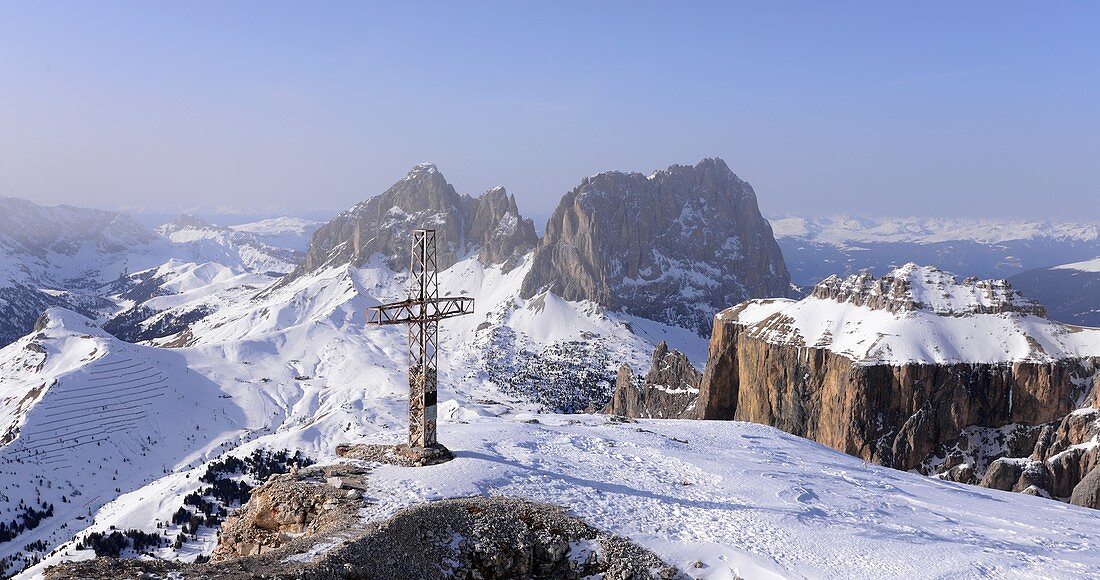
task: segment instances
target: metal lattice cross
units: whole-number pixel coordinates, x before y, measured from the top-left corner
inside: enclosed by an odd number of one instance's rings
[[[380,325],[409,324],[409,446],[417,448],[436,446],[438,325],[439,320],[474,313],[474,299],[467,297],[439,297],[436,251],[436,232],[432,229],[418,229],[413,232],[412,257],[410,271],[410,295],[406,300],[368,308],[368,323]]]

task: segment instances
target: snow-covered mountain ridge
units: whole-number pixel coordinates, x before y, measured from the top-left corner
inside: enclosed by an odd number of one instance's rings
[[[155,272],[167,264],[216,264],[240,275],[288,272],[301,258],[314,224],[293,217],[225,228],[186,218],[160,228],[164,235],[144,227],[126,215],[99,210],[66,206],[46,207],[15,198],[0,198],[0,345],[4,345],[29,332],[38,316],[47,308],[56,306],[71,309],[101,321],[135,307],[141,302],[116,296],[142,287],[144,292],[153,292]]]
[[[909,264],[877,279],[867,274],[825,279],[804,300],[776,299],[749,301],[718,314],[719,320],[731,321],[750,329],[750,335],[770,343],[821,348],[846,356],[859,363],[901,365],[911,363],[989,363],[1062,360],[1068,358],[1100,357],[1100,329],[1073,327],[1047,320],[1042,306],[1021,297],[1005,281],[981,281],[969,279],[961,283],[941,270]]]
[[[1100,255],[1100,224],[1019,220],[930,218],[919,217],[897,218],[878,218],[843,216],[774,216],[770,220],[795,284],[811,286],[829,275],[850,275],[866,269],[878,275],[911,261],[984,278],[1006,278],[1034,268],[1053,266]]]
[[[873,217],[836,215],[832,216],[776,216],[769,218],[776,238],[798,238],[837,245],[876,242],[904,242],[926,244],[965,240],[988,244],[995,244],[1009,241],[1046,238],[1092,242],[1100,240],[1100,224],[1031,220],[1009,220],[921,217]]]

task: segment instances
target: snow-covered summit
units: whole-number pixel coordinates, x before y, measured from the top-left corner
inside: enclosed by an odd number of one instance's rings
[[[957,280],[954,276],[934,268],[907,264],[878,279],[864,273],[845,278],[831,277],[818,285],[810,296],[802,300],[777,299],[748,301],[719,313],[719,318],[748,327],[749,335],[770,343],[826,349],[863,364],[958,363],[1042,362],[1069,358],[1100,357],[1100,330],[1065,325],[1046,319],[1044,307],[1019,295],[1004,281]]]
[[[960,316],[979,313],[1019,312],[1045,317],[1045,309],[1039,304],[1026,298],[1013,290],[1006,280],[982,280],[968,278],[960,283],[954,275],[933,267],[908,263],[878,278],[866,272],[846,277],[830,276],[817,285],[812,292],[813,297],[883,309],[893,312],[922,310],[948,316]]]

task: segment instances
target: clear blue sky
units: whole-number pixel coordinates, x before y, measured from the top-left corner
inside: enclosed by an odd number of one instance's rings
[[[717,155],[755,186],[765,213],[825,212],[1100,219],[1100,2],[766,2],[738,3],[666,2],[402,2],[393,4],[238,2],[41,2],[0,0],[0,193],[39,201],[111,207],[137,205],[345,208],[384,189],[419,161],[434,161],[459,191],[477,194],[498,183],[507,186],[528,213],[544,214],[585,175],[608,169],[646,171]]]

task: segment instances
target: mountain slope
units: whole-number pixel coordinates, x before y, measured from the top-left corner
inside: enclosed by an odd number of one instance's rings
[[[283,273],[292,269],[303,256],[302,245],[311,223],[288,218],[238,226],[239,230],[215,226],[187,217],[162,228],[166,238],[119,213],[66,206],[48,207],[13,198],[0,198],[0,347],[30,332],[35,320],[48,307],[63,307],[100,320],[142,306],[130,298],[119,298],[117,294],[156,293],[154,271],[167,263],[200,265],[214,262],[239,274]],[[128,321],[144,319],[137,310],[125,313]]]
[[[304,252],[311,234],[321,224],[290,218],[283,218],[231,227],[215,226],[195,217],[184,214],[174,221],[157,228],[157,232],[177,244],[190,244],[200,249],[196,252],[196,261],[215,261],[223,265],[255,273],[279,276],[291,272],[304,258]]]
[[[675,166],[649,175],[608,172],[585,178],[577,188],[565,195],[553,214],[535,252],[531,272],[524,281],[522,296],[529,298],[546,289],[568,300],[588,300],[615,310],[706,333],[714,313],[728,305],[752,297],[786,296],[790,279],[768,223],[761,217],[753,188],[733,174],[721,159],[706,159],[694,166]]]
[[[1018,274],[1010,279],[1013,285],[1028,295],[1038,299],[1048,307],[1052,318],[1068,323],[1096,327],[1100,327],[1100,258],[1047,268],[1042,268]]]

